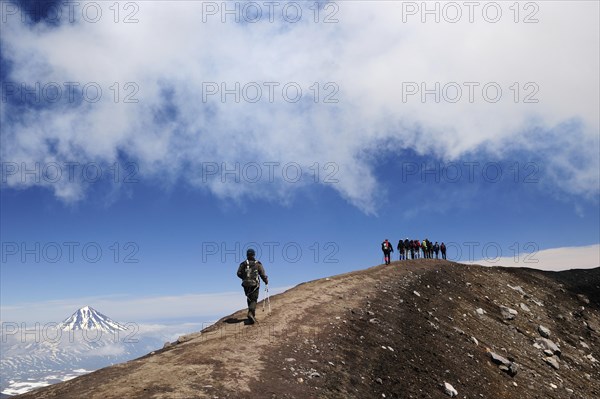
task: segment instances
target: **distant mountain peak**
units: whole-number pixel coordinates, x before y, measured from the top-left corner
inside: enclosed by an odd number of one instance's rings
[[[59,328],[65,331],[90,330],[99,330],[110,333],[116,331],[126,330],[126,327],[115,321],[114,321],[107,316],[99,312],[90,306],[86,305],[75,312],[68,318],[59,324]]]

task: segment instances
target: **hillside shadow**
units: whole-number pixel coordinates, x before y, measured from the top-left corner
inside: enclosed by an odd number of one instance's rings
[[[542,275],[550,278],[562,285],[563,289],[567,291],[574,297],[580,294],[586,296],[590,303],[585,306],[600,309],[600,267],[592,269],[575,269],[560,271],[548,271],[526,268],[506,268],[506,270],[513,274],[529,276],[538,276]]]
[[[600,310],[600,267],[592,269],[588,269],[570,270],[558,272],[554,275],[554,278],[562,283],[565,289],[569,290],[573,295],[581,294],[586,295],[590,302],[587,306],[593,306]]]
[[[248,320],[247,318],[243,318],[241,319],[233,317],[231,317],[224,320],[223,323],[232,324],[246,323]]]

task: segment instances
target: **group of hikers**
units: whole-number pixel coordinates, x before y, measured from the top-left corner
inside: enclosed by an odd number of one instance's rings
[[[399,260],[416,259],[422,258],[433,259],[434,255],[436,259],[439,259],[439,255],[441,251],[441,258],[446,260],[446,246],[443,241],[440,245],[437,241],[433,243],[427,239],[427,238],[421,241],[417,240],[419,239],[411,240],[407,238],[404,240],[400,239],[396,248],[399,254]],[[384,256],[385,264],[390,264],[391,260],[391,254],[394,250],[393,245],[386,238],[381,245]]]

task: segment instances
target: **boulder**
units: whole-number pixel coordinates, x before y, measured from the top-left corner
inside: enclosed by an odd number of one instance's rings
[[[514,377],[518,373],[519,369],[518,364],[504,357],[493,352],[488,350],[493,363],[499,365],[499,369],[505,372]]]
[[[519,305],[522,310],[527,312],[531,312],[530,308],[525,304],[524,303],[520,303],[520,305]]]
[[[541,325],[538,326],[538,331],[542,337],[547,338],[549,338],[551,334],[550,330],[547,328]]]
[[[577,294],[577,299],[581,302],[585,304],[589,304],[590,302],[589,298],[586,295],[582,294]]]
[[[561,352],[560,348],[552,341],[550,339],[544,338],[540,338],[535,341],[544,349],[546,349],[552,351],[552,353],[557,355],[560,356]]]
[[[559,368],[558,358],[557,358],[554,356],[550,357],[548,357],[544,358],[544,361],[555,369],[558,370]]]
[[[518,313],[516,310],[509,308],[505,306],[501,306],[500,309],[502,317],[506,320],[511,320],[515,318],[518,314]]]
[[[500,365],[504,365],[504,366],[508,367],[512,364],[511,363],[509,360],[502,356],[490,351],[489,353],[493,362]]]

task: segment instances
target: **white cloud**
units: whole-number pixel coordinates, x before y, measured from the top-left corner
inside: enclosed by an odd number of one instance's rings
[[[600,267],[600,244],[586,246],[554,248],[542,250],[531,254],[521,253],[515,257],[505,257],[489,260],[484,259],[460,263],[473,264],[478,264],[488,266],[504,266],[525,267],[552,271],[556,271],[574,269],[588,269]]]
[[[289,183],[278,173],[274,183],[240,184],[201,179],[202,162],[298,162],[308,174],[311,164],[333,162],[339,166],[338,183],[330,185],[344,198],[366,212],[374,212],[378,192],[375,171],[363,151],[377,147],[380,152],[400,153],[408,148],[446,160],[489,152],[502,156],[514,149],[544,157],[554,190],[595,198],[598,194],[599,86],[599,4],[595,2],[537,2],[539,24],[514,23],[510,4],[502,2],[503,19],[495,24],[486,22],[477,8],[474,23],[467,22],[467,8],[460,23],[419,23],[419,14],[402,23],[402,2],[338,2],[337,24],[312,23],[312,11],[304,7],[302,20],[295,24],[262,22],[254,24],[221,23],[219,14],[202,23],[202,2],[137,2],[139,24],[114,23],[109,9],[98,23],[61,24],[58,28],[22,24],[17,16],[7,16],[2,35],[3,56],[13,61],[9,82],[98,82],[104,95],[98,103],[26,111],[19,115],[19,123],[3,124],[2,159],[15,162],[90,161],[113,163],[121,150],[139,163],[141,175],[171,184],[181,178],[222,198],[238,199],[245,195],[288,200],[309,182]],[[237,82],[297,82],[303,89],[304,99],[295,105],[284,101],[279,90],[274,102],[221,102],[213,95],[205,105],[201,97],[205,82],[226,82],[230,88]],[[456,81],[467,98],[466,82],[479,82],[474,103],[421,102],[416,95],[403,102],[402,89],[407,82],[427,82],[427,87]],[[44,183],[59,197],[68,201],[83,199],[86,187],[62,180],[58,183]],[[322,86],[327,82],[337,83],[339,104],[313,103],[310,85],[320,82],[320,98],[331,92]],[[110,87],[118,81],[121,98],[132,91],[123,87],[126,82],[137,83],[139,104],[114,103]],[[483,100],[480,89],[486,82],[496,82],[503,90],[501,101],[491,104]],[[514,103],[512,83],[520,83],[520,99],[538,87],[536,104]],[[175,111],[173,119],[158,120],[169,106]],[[8,185],[18,186],[21,179],[13,175]],[[9,108],[3,103],[2,118],[6,122]],[[521,9],[520,20],[533,11]],[[55,151],[48,150],[48,140],[55,142]],[[565,123],[575,127],[565,131]]]

